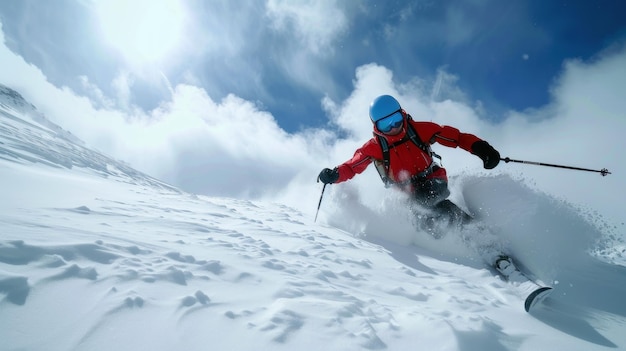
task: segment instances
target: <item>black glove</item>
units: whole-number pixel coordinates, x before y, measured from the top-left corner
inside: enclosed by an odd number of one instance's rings
[[[498,164],[500,160],[500,153],[485,141],[481,140],[473,143],[471,147],[472,153],[476,155],[482,159],[485,169],[491,169],[495,168]]]
[[[337,168],[332,169],[326,168],[319,173],[318,180],[325,184],[333,183],[337,181],[339,178],[339,173]]]

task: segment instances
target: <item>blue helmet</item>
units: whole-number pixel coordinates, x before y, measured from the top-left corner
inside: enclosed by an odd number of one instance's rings
[[[369,114],[372,121],[374,123],[402,109],[398,101],[393,97],[389,95],[381,95],[372,101],[371,106],[370,104]]]

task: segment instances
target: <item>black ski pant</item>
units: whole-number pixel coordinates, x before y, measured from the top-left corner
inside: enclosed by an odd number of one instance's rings
[[[439,178],[421,178],[413,181],[414,189],[413,197],[418,204],[433,211],[435,216],[444,220],[448,220],[450,224],[456,223],[461,224],[465,224],[472,220],[472,217],[447,198],[450,194],[447,181]]]

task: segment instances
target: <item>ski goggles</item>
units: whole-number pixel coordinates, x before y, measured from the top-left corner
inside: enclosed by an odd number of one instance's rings
[[[403,124],[403,115],[401,110],[397,110],[391,114],[375,122],[375,124],[378,130],[383,133],[387,133],[393,129],[399,127]]]

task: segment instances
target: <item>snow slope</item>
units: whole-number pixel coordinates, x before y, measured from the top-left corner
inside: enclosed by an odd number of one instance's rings
[[[390,199],[378,213],[359,207],[357,201],[316,224],[309,215],[278,203],[199,196],[183,192],[69,139],[61,130],[31,118],[5,98],[0,106],[0,230],[0,350],[411,350],[589,350],[626,349],[626,294],[623,228],[605,228],[599,218],[532,190],[508,177],[463,176],[459,180],[465,206],[481,219],[480,223],[437,240],[413,228],[408,218],[392,218],[386,214],[402,204],[400,199]],[[507,251],[544,281],[555,284],[553,296],[529,315],[523,310],[524,290],[499,279],[481,258],[496,248]]]

